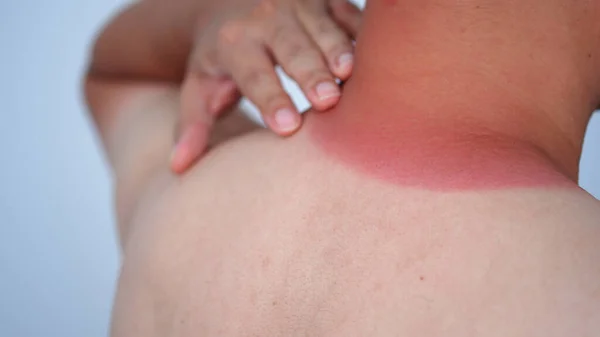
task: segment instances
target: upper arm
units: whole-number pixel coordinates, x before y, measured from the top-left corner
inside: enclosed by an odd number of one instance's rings
[[[178,90],[174,86],[107,80],[88,77],[85,84],[85,92],[89,108],[101,139],[115,179],[117,216],[121,226],[126,222],[138,199],[150,179],[158,172],[168,171],[169,155],[174,142],[174,133],[178,103]]]
[[[146,83],[137,83],[125,81],[101,79],[87,77],[85,85],[85,94],[91,115],[95,123],[114,173],[118,175],[127,166],[127,163],[138,161],[137,153],[144,149],[154,152],[163,156],[173,142],[173,133],[178,105],[178,91],[175,87],[167,85]],[[136,151],[132,151],[134,147],[140,147]]]

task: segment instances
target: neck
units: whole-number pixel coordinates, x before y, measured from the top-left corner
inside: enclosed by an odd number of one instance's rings
[[[584,133],[593,109],[600,103],[599,63],[600,21],[593,17],[600,7],[589,2],[572,0],[548,2],[543,0],[515,1],[372,0],[367,5],[362,32],[357,42],[355,70],[351,79],[345,84],[343,96],[338,106],[349,119],[362,114],[365,119],[379,119],[388,129],[396,127],[400,131],[407,120],[425,120],[430,129],[451,127],[454,133],[483,134],[537,150],[563,174],[576,182]]]

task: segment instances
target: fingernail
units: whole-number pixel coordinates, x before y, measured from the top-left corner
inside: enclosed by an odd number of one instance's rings
[[[345,53],[338,57],[338,59],[337,63],[338,68],[344,68],[348,67],[353,63],[353,59],[354,57],[352,53]]]
[[[337,85],[334,84],[330,82],[322,82],[316,86],[315,90],[319,99],[324,100],[332,97],[336,97],[340,95],[340,91]]]
[[[299,123],[299,117],[297,113],[288,108],[284,108],[276,111],[274,118],[275,122],[281,131],[286,132],[290,132],[294,130],[298,127]]]

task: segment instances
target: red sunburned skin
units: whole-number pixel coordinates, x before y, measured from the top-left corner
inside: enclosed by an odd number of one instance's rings
[[[325,113],[312,114],[308,127],[313,140],[327,155],[361,173],[395,185],[441,191],[490,190],[527,187],[556,187],[577,186],[556,169],[535,148],[484,132],[474,133],[472,126],[469,131],[459,120],[442,123],[426,113],[403,113],[374,109],[370,111],[351,111],[356,109],[338,107]]]

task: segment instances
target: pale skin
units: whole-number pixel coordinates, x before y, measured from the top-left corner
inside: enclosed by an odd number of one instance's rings
[[[180,87],[149,82],[129,84],[90,78],[85,89],[115,173],[118,218],[123,246],[123,265],[113,315],[112,336],[537,336],[596,336],[600,328],[600,203],[576,186],[578,161],[584,130],[594,107],[600,104],[600,58],[587,56],[600,54],[600,26],[595,18],[600,1],[479,1],[460,2],[399,0],[395,3],[369,2],[357,47],[354,71],[336,108],[324,113],[308,112],[304,125],[294,136],[283,139],[231,115],[214,129],[223,141],[181,177],[171,174],[168,160],[180,114]],[[516,172],[554,172],[560,178],[530,185],[508,184],[437,190],[431,186],[391,179],[352,163],[335,141],[326,140],[327,125],[347,126],[362,119],[385,120],[381,123],[365,123],[373,133],[372,153],[387,140],[400,154],[434,140],[421,135],[453,127],[454,136],[435,140],[456,151],[411,154],[428,163],[451,152],[464,171],[474,168],[458,155],[474,145],[492,155],[485,157],[505,171],[515,170],[514,161],[529,162],[532,150],[542,156]],[[377,160],[393,162],[400,171],[404,162],[373,156]],[[399,132],[409,120],[416,130]],[[400,33],[395,38],[385,33],[393,30]],[[474,142],[462,143],[463,135]]]
[[[96,79],[111,79],[139,81],[150,80],[181,85],[181,99],[180,116],[175,134],[176,138],[171,157],[171,168],[174,173],[183,173],[206,151],[214,123],[244,96],[257,106],[267,127],[275,133],[283,137],[291,135],[300,128],[302,119],[278,79],[273,66],[278,65],[297,82],[316,110],[323,111],[336,104],[341,94],[335,79],[345,80],[350,76],[353,65],[353,51],[352,40],[358,32],[362,14],[358,8],[346,0],[179,0],[175,1],[145,0],[132,4],[112,19],[95,43],[89,73]]]

